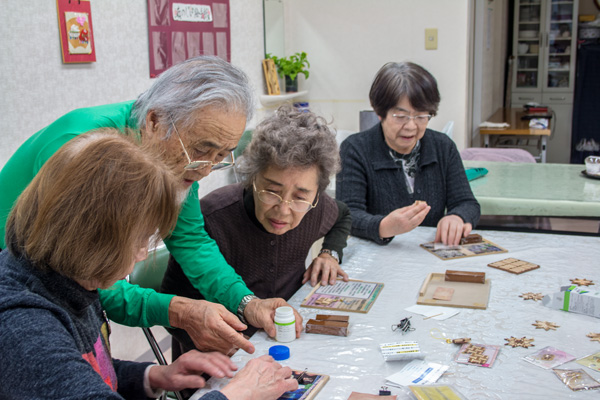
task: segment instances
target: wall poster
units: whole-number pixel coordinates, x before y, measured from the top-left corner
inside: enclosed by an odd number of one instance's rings
[[[150,68],[150,78],[155,77],[171,66],[190,58],[200,55],[215,55],[229,62],[231,58],[230,33],[230,13],[229,0],[213,0],[209,1],[197,0],[148,0],[148,20]]]
[[[96,61],[92,24],[91,9],[89,0],[57,0],[57,10],[63,63],[83,63]]]

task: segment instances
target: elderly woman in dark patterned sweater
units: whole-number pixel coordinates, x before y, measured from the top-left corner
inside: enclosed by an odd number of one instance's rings
[[[420,225],[437,226],[435,241],[454,246],[473,229],[480,217],[480,207],[471,190],[457,149],[453,141],[445,135],[427,128],[428,121],[437,113],[440,97],[435,78],[421,66],[407,62],[403,63],[387,63],[377,73],[370,90],[371,105],[381,122],[368,130],[348,137],[341,145],[342,168],[336,179],[336,197],[348,205],[352,215],[352,234],[383,244],[389,243],[394,236],[410,231]]]
[[[179,178],[155,157],[114,128],[80,135],[64,144],[44,165],[19,197],[7,221],[6,234],[7,251],[0,252],[0,346],[2,357],[0,365],[0,399],[142,399],[158,397],[162,391],[204,386],[203,372],[220,377],[232,377],[237,367],[222,353],[189,352],[168,366],[115,360],[110,353],[108,321],[100,303],[98,289],[108,287],[131,272],[135,263],[146,258],[149,238],[167,235],[175,227],[182,198]],[[289,368],[283,368],[267,355],[250,361],[223,389],[205,394],[203,400],[245,399],[249,400],[276,399],[287,390],[298,388]]]
[[[339,155],[335,137],[324,119],[309,112],[300,112],[288,107],[282,107],[271,117],[263,121],[253,133],[252,139],[245,151],[240,166],[243,182],[223,187],[212,192],[200,201],[207,232],[217,243],[222,253],[251,290],[259,297],[280,297],[287,300],[308,280],[314,286],[319,280],[323,285],[334,284],[338,276],[347,281],[348,277],[341,267],[342,255],[351,226],[350,212],[345,204],[332,198],[325,193],[330,177],[339,169]],[[162,289],[167,292],[198,299],[201,294],[192,287],[178,265],[171,262],[164,279]],[[325,237],[320,253],[306,269],[306,258],[314,241]],[[175,334],[185,350],[192,346],[182,330]]]

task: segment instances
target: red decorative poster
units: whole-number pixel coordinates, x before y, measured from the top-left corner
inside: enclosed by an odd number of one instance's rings
[[[90,0],[57,0],[57,9],[60,35],[63,63],[76,63],[95,62],[96,60],[94,45],[91,10],[90,4]]]
[[[187,59],[200,55],[215,55],[230,62],[230,28],[229,23],[230,17],[229,0],[215,0],[211,1],[191,0],[148,0],[149,50],[150,60],[150,78],[155,77],[171,66]]]

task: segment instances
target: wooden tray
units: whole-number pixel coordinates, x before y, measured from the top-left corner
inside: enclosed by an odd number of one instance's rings
[[[484,284],[478,283],[463,282],[445,281],[445,273],[430,273],[421,287],[417,301],[417,304],[424,305],[443,306],[463,308],[486,309],[488,303],[491,286],[491,280],[487,278]],[[438,287],[453,288],[454,292],[451,300],[446,301],[433,299],[433,294]]]

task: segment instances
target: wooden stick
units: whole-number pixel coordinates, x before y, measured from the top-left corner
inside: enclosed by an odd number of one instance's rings
[[[442,315],[445,313],[441,313],[433,315],[423,318],[423,320],[425,320],[438,316]]]
[[[419,295],[424,297],[425,291],[429,283],[432,278],[432,274],[434,273],[430,273],[424,282],[421,288],[420,287]]]

